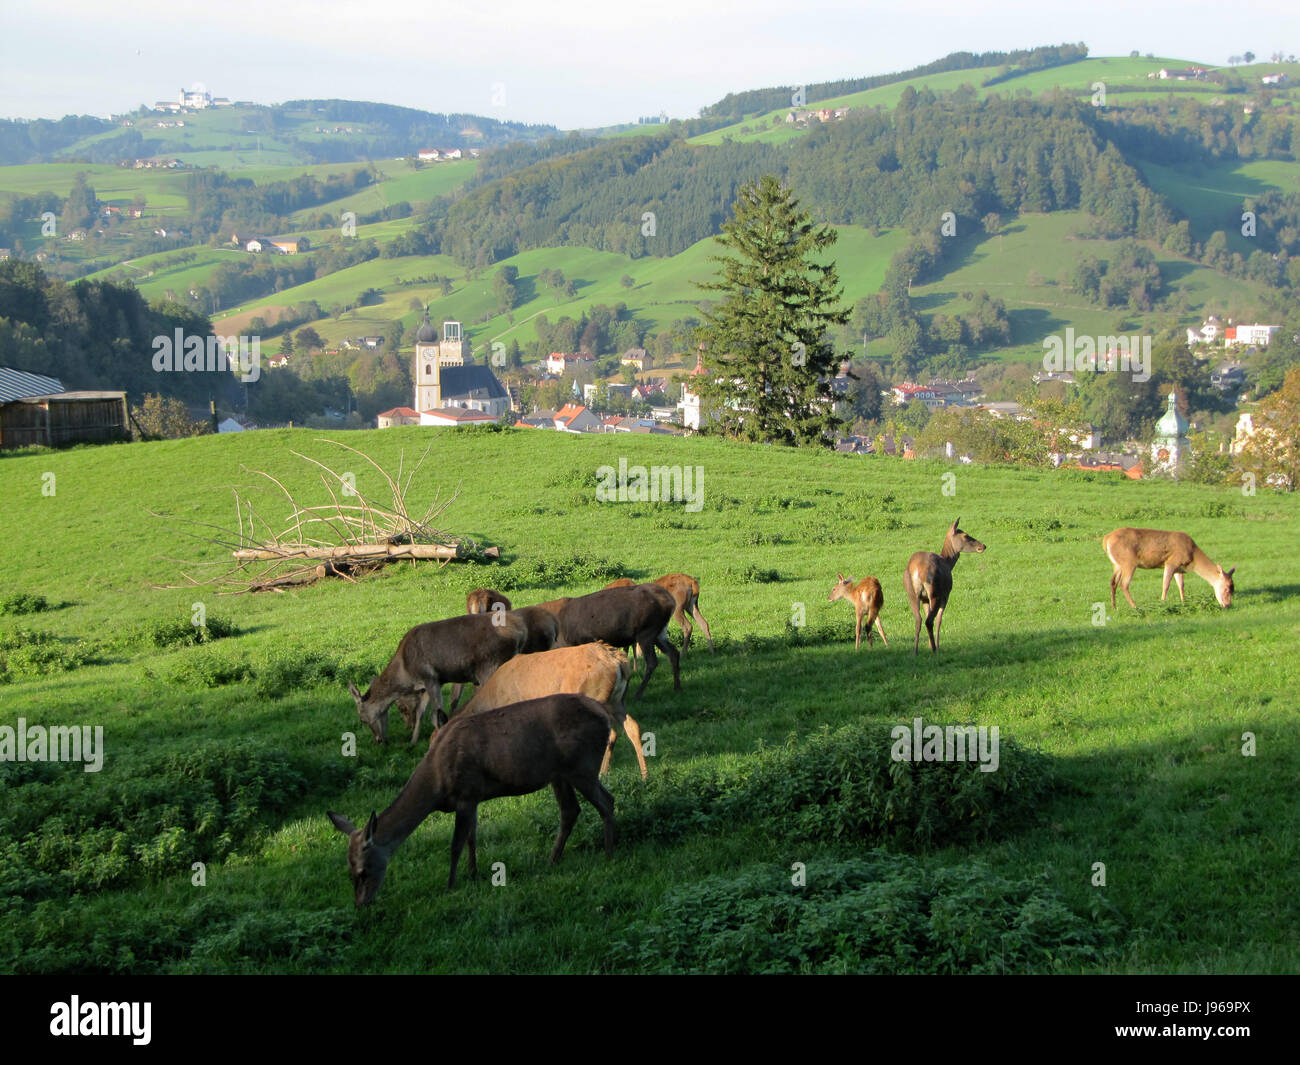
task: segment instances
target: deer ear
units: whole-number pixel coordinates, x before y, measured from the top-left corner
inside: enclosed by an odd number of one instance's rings
[[[354,682],[348,682],[348,689],[350,693],[357,702],[362,702],[362,697]]]
[[[839,581],[844,581],[845,579],[843,574],[838,572],[837,573],[837,577]]]
[[[327,811],[327,815],[337,830],[350,836],[356,830],[349,819],[332,811]]]
[[[953,523],[951,527],[954,531],[958,529],[960,523],[960,519],[958,517]]]
[[[1224,576],[1231,579],[1235,571],[1236,567],[1235,566],[1228,570],[1224,572]]]
[[[371,816],[367,823],[364,836],[364,842],[368,844],[372,842],[377,824],[377,815],[373,810]]]

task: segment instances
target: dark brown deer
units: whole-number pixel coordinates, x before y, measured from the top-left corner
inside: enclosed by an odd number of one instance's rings
[[[960,530],[958,519],[948,530],[940,554],[920,551],[912,555],[905,569],[905,589],[916,623],[916,636],[914,642],[914,655],[919,652],[919,636],[922,622],[921,603],[928,605],[925,620],[932,652],[937,652],[942,619],[952,588],[952,571],[961,552],[985,552],[986,546]]]
[[[579,694],[558,694],[455,719],[432,738],[428,750],[394,802],[381,815],[373,812],[363,831],[342,815],[326,811],[335,828],[349,836],[348,860],[356,907],[370,904],[379,890],[394,851],[434,811],[455,813],[448,890],[454,887],[460,854],[468,843],[470,876],[477,875],[476,834],[478,805],[488,799],[533,793],[550,784],[560,805],[561,823],[549,862],[557,862],[580,812],[575,789],[595,807],[603,820],[606,857],[612,857],[615,839],[614,800],[598,779],[599,765],[609,746],[611,719],[604,705]]]
[[[883,605],[883,591],[878,580],[870,576],[855,584],[852,576],[846,578],[842,573],[837,573],[838,582],[831,590],[828,601],[833,602],[839,599],[846,599],[853,605],[856,617],[855,632],[855,650],[860,648],[865,618],[869,650],[872,645],[873,637],[872,626],[874,622],[886,647],[887,641],[879,615]]]
[[[522,607],[512,611],[509,599],[490,589],[477,589],[467,597],[467,614],[485,614],[493,619],[499,626],[507,615],[518,617],[525,625],[527,634],[519,654],[530,654],[548,650],[554,647],[558,637],[558,621],[552,612],[542,607]],[[409,726],[415,703],[411,696],[398,699],[398,705]],[[458,682],[452,688],[450,714],[460,703],[464,683]]]
[[[1184,572],[1189,569],[1210,583],[1220,607],[1230,607],[1234,590],[1233,577],[1235,567],[1225,571],[1204,553],[1186,533],[1124,527],[1112,531],[1103,538],[1103,547],[1113,566],[1110,588],[1112,607],[1116,605],[1116,587],[1121,587],[1130,605],[1137,609],[1129,588],[1135,569],[1164,569],[1161,600],[1165,601],[1171,577],[1176,581],[1181,601],[1185,601],[1183,579]]]
[[[520,652],[528,636],[524,621],[508,612],[502,620],[485,614],[464,615],[417,626],[408,631],[383,673],[373,678],[369,688],[363,696],[352,682],[348,686],[363,722],[369,726],[377,742],[386,742],[389,706],[400,698],[402,711],[412,729],[411,744],[417,742],[422,718],[431,700],[435,706],[437,727],[446,722],[441,693],[442,683],[484,683],[501,664]],[[420,693],[412,710],[410,698]]]
[[[629,588],[606,589],[568,600],[559,612],[560,637],[557,646],[571,646],[602,641],[618,648],[636,644],[646,663],[646,674],[634,698],[639,699],[657,666],[656,645],[668,655],[673,670],[675,691],[680,689],[679,654],[667,636],[667,625],[675,606],[672,595],[658,584],[644,584]]]
[[[710,652],[714,653],[710,629],[699,608],[700,585],[698,579],[683,573],[673,573],[657,578],[654,582],[669,591],[675,602],[674,619],[682,630],[683,636],[682,653],[688,649],[693,630],[689,615],[693,617],[704,631]],[[610,583],[605,588],[634,587],[636,582],[623,578]]]
[[[630,669],[626,653],[603,643],[592,643],[571,647],[558,648],[534,654],[521,654],[504,663],[458,713],[465,715],[493,709],[500,706],[559,693],[583,694],[603,704],[609,709],[616,726],[621,726],[635,750],[642,777],[646,778],[647,770],[639,726],[626,712],[624,698],[630,677]],[[610,755],[608,751],[600,775],[607,773]],[[611,752],[617,733],[612,733],[610,739]]]

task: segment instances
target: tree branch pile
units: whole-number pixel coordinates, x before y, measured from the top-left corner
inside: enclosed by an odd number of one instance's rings
[[[307,585],[325,577],[339,577],[351,581],[397,560],[432,559],[443,565],[454,559],[479,561],[497,557],[499,551],[450,534],[435,524],[459,495],[459,488],[445,499],[436,495],[423,511],[413,510],[408,501],[411,484],[428,454],[428,448],[411,470],[405,471],[403,458],[394,477],[363,452],[336,440],[320,439],[360,457],[377,471],[388,491],[384,502],[361,491],[352,472],[341,472],[309,456],[290,452],[317,467],[330,502],[307,505],[300,503],[278,478],[262,470],[247,471],[266,479],[273,506],[287,503],[288,513],[277,530],[255,506],[253,495],[234,489],[237,525],[233,528],[188,521],[216,533],[194,537],[230,550],[234,563],[173,560],[187,567],[226,567],[223,571],[202,580],[189,572],[182,573],[189,586],[215,585],[228,589],[225,595]]]

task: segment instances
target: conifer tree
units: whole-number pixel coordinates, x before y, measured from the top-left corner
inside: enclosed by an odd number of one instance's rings
[[[741,187],[718,243],[731,254],[712,257],[720,266],[720,279],[697,285],[723,295],[719,303],[703,308],[704,323],[698,331],[706,374],[696,378],[690,387],[700,393],[704,427],[738,439],[794,445],[833,444],[832,433],[842,421],[834,414],[831,381],[839,364],[826,331],[847,321],[851,310],[839,305],[840,289],[834,264],[817,261],[838,237],[833,229],[813,223],[789,190],[770,174]]]

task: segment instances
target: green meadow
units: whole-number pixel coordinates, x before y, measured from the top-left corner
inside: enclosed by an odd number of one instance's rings
[[[96,774],[69,762],[0,762],[0,970],[13,973],[218,972],[1296,972],[1300,739],[1294,725],[1300,597],[1292,563],[1298,505],[1293,497],[1103,475],[857,457],[699,439],[413,429],[334,434],[393,472],[428,453],[408,492],[414,507],[454,495],[438,527],[501,549],[501,562],[395,566],[369,578],[249,596],[187,582],[227,571],[229,548],[208,541],[236,523],[232,486],[256,500],[256,513],[278,528],[288,509],[262,470],[307,504],[330,501],[309,456],[353,474],[363,495],[386,498],[376,470],[316,432],[283,430],[165,442],[16,453],[0,458],[0,521],[18,556],[0,578],[0,724],[103,726],[103,766]],[[358,822],[390,803],[421,758],[395,713],[387,747],[374,745],[345,689],[380,670],[409,626],[458,614],[471,587],[496,586],[522,605],[679,570],[696,575],[717,653],[696,632],[675,692],[665,658],[631,713],[655,740],[645,783],[620,737],[609,778],[620,834],[612,861],[600,851],[599,820],[586,803],[561,863],[545,863],[559,815],[550,791],[483,804],[479,827],[480,878],[446,889],[452,818],[433,814],[395,854],[375,905],[355,911],[342,838],[324,816],[333,809]],[[1121,524],[1183,530],[1223,567],[1236,566],[1236,599],[1226,611],[1191,573],[1185,602],[1159,600],[1160,573],[1140,570],[1131,587],[1140,609],[1110,606],[1102,535]],[[938,653],[913,656],[901,573],[913,550],[936,550],[956,517],[988,550],[960,558]],[[999,728],[1000,762],[992,773],[971,762],[894,760],[892,729],[915,720]],[[696,470],[694,501],[599,502],[599,467],[620,463]],[[826,600],[838,572],[881,579],[888,645],[854,652],[852,609]]]

